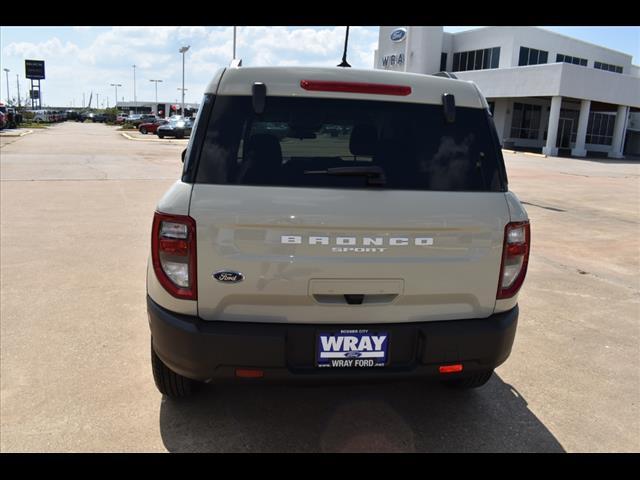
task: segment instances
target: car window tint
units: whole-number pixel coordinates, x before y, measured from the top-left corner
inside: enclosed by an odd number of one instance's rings
[[[340,167],[373,167],[383,171],[385,183],[377,188],[416,190],[502,191],[504,187],[499,168],[502,158],[491,134],[488,117],[485,110],[457,107],[455,123],[446,123],[442,106],[394,102],[307,98],[268,97],[264,114],[254,114],[250,96],[220,96],[216,98],[201,152],[196,183],[335,188],[371,188],[372,182],[364,175],[328,175],[328,169]]]

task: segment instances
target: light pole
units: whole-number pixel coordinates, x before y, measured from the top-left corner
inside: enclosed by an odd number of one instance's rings
[[[157,93],[157,84],[163,82],[163,80],[150,79],[149,81],[155,83],[155,97],[156,109],[157,107],[158,100]]]
[[[2,69],[6,72],[6,76],[7,92],[7,96],[6,98],[8,104],[10,99],[9,90],[9,79],[8,74],[10,70],[7,68]]]
[[[133,68],[133,72],[134,90],[134,103],[137,103],[136,92],[136,73],[135,75],[136,70],[136,66],[134,63]]]
[[[177,90],[182,91],[182,101],[181,110],[181,114],[184,118],[184,92],[188,90],[189,89],[183,88],[177,88]]]
[[[114,108],[117,107],[117,88],[123,86],[120,84],[110,84],[110,86],[114,86],[115,88],[115,99]]]
[[[234,26],[233,29],[233,60],[235,60],[236,56],[236,26]]]
[[[20,75],[16,74],[16,80],[18,96],[18,106],[20,109],[21,105],[21,102],[19,86],[19,76]]]
[[[96,108],[99,109],[100,109],[99,100],[99,95],[100,94],[96,93]]]
[[[185,90],[184,86],[185,68],[185,54],[191,46],[187,45],[189,46],[184,46],[180,48],[179,52],[182,53],[183,58],[182,79],[182,94],[181,113],[183,117],[184,115],[184,94]]]

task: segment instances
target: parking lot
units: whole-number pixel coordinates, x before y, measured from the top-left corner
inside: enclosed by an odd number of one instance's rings
[[[1,210],[0,383],[0,448],[2,452],[258,451],[333,452],[337,451],[434,452],[456,451],[615,452],[640,451],[640,164],[629,161],[580,160],[505,153],[511,188],[526,205],[532,224],[532,250],[528,276],[520,296],[520,319],[512,356],[485,387],[471,392],[454,392],[431,383],[394,383],[340,386],[268,386],[240,385],[206,386],[197,396],[181,402],[164,399],[155,388],[151,373],[145,297],[145,280],[152,214],[157,200],[181,172],[180,154],[187,141],[131,140],[107,125],[66,122],[25,136],[0,139]]]

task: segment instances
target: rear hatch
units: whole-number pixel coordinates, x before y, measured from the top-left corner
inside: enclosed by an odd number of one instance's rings
[[[197,225],[197,273],[199,317],[209,320],[304,323],[391,323],[489,317],[494,311],[505,225],[509,220],[501,155],[491,134],[487,114],[480,108],[456,107],[455,121],[446,121],[441,105],[346,99],[268,97],[264,113],[256,113],[251,96],[229,95],[216,97],[199,155],[189,213]]]

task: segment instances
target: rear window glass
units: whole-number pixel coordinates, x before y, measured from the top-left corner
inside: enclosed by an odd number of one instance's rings
[[[493,141],[486,114],[483,110],[457,107],[455,123],[445,123],[442,106],[393,102],[311,98],[267,97],[263,114],[254,113],[251,96],[219,96],[215,100],[202,148],[196,178],[196,183],[327,188],[379,188],[409,190],[481,191],[503,191],[499,163],[503,160]]]

